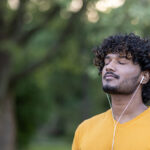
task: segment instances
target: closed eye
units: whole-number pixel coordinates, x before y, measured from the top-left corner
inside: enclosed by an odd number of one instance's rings
[[[110,59],[106,57],[104,61],[104,64],[107,65],[109,64],[110,60]]]
[[[123,65],[128,63],[130,61],[128,60],[124,57],[123,57],[119,59],[118,58],[118,63]]]
[[[123,65],[127,63],[119,61],[118,62],[118,63]]]

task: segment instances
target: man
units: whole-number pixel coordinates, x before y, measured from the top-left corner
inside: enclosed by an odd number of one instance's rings
[[[72,147],[72,150],[150,150],[150,108],[148,108],[146,104],[150,98],[150,72],[150,41],[147,39],[143,39],[136,35],[132,33],[128,34],[122,36],[121,34],[109,37],[103,41],[102,45],[94,50],[95,56],[94,63],[98,68],[102,77],[103,90],[110,95],[112,104],[111,109],[101,114],[95,116],[87,120],[80,124],[76,131]]]

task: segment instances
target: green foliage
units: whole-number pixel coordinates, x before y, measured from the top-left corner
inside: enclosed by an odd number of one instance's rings
[[[22,80],[18,86],[16,88],[16,106],[17,122],[19,126],[18,127],[18,146],[21,147],[26,145],[30,140],[35,132],[35,129],[39,127],[47,118],[50,110],[48,106],[49,106],[51,102],[44,91],[42,91],[43,89],[39,87],[33,78],[34,77],[29,77],[29,78]],[[41,101],[42,99],[42,103]]]
[[[27,150],[52,150],[50,149],[55,150],[70,150],[71,149],[71,145],[67,143],[64,141],[58,141],[60,142],[56,141],[52,141],[54,142],[48,142],[44,143],[40,142],[39,144],[35,143],[31,144]]]
[[[86,9],[81,11],[73,12],[67,9],[72,1],[68,0],[30,0],[23,4],[25,12],[19,13],[21,15],[18,23],[16,22],[14,28],[12,22],[17,13],[19,8],[14,10],[7,4],[1,5],[5,14],[3,18],[7,24],[4,31],[6,30],[4,38],[1,41],[1,49],[5,49],[9,51],[12,57],[13,65],[12,75],[16,75],[32,65],[50,55],[45,63],[37,67],[36,70],[26,73],[30,76],[18,79],[17,85],[13,90],[15,97],[16,116],[18,131],[17,144],[21,147],[27,146],[32,138],[39,133],[37,129],[42,129],[46,125],[50,127],[44,132],[45,136],[66,136],[71,142],[76,126],[84,119],[108,109],[108,105],[105,94],[101,91],[101,82],[96,69],[92,64],[93,55],[91,50],[95,45],[99,45],[103,39],[110,35],[117,33],[126,33],[133,32],[142,36],[149,36],[150,28],[149,14],[150,4],[149,0],[139,1],[130,1],[128,0],[120,7],[112,9],[112,8],[105,12],[101,12],[92,7],[99,0],[87,1]],[[86,15],[91,11],[92,11],[98,15],[99,19],[95,22],[90,21]],[[42,148],[38,147],[31,148],[32,150],[49,149],[59,150],[62,146],[56,148],[47,146]],[[35,28],[35,30],[27,39],[23,39],[22,36]],[[53,9],[57,11],[52,13]],[[14,29],[9,33],[11,28]],[[63,149],[67,149],[65,145]]]

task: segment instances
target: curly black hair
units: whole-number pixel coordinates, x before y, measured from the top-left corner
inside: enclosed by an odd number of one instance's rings
[[[93,49],[93,51],[95,55],[94,62],[95,66],[97,66],[99,70],[99,73],[100,75],[104,66],[104,62],[105,56],[109,53],[119,53],[120,55],[125,54],[127,59],[132,59],[134,63],[136,63],[140,65],[141,71],[150,71],[150,40],[147,38],[141,38],[141,37],[134,34],[135,33],[132,33],[128,34],[119,34],[112,36],[107,37],[109,38],[104,39],[103,43],[99,46]],[[147,104],[146,103],[150,100],[150,81],[149,79],[148,83],[143,85],[142,90],[142,95],[143,103]]]

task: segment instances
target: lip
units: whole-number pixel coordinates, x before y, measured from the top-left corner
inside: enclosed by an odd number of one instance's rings
[[[114,79],[116,77],[112,76],[108,75],[110,76],[106,76],[105,79]]]
[[[111,75],[107,75],[106,77],[105,75],[105,79],[114,79],[115,77]]]
[[[116,75],[115,75],[108,73],[104,76],[105,81],[106,80],[111,80],[116,79]]]
[[[119,76],[111,72],[107,72],[106,74],[105,72],[104,79],[108,80],[109,79],[115,79],[113,78],[118,79],[119,79]]]

